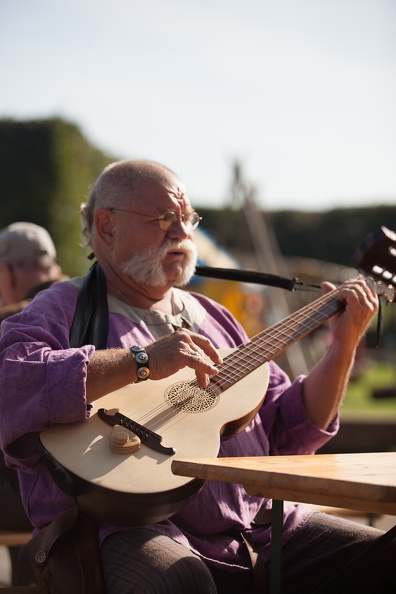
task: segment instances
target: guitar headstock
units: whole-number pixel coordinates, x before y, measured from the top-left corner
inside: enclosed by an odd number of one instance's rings
[[[378,230],[369,234],[361,243],[353,256],[352,261],[358,271],[374,279],[379,285],[383,293],[389,301],[393,301],[394,297],[394,290],[396,287],[396,234],[383,226]]]

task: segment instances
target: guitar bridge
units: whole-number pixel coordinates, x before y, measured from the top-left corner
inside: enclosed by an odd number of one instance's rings
[[[115,409],[107,410],[102,408],[98,410],[98,416],[109,425],[112,426],[119,425],[127,429],[136,435],[144,445],[158,452],[169,456],[175,454],[176,450],[171,447],[166,447],[161,444],[162,436],[154,432],[133,420],[127,417]]]

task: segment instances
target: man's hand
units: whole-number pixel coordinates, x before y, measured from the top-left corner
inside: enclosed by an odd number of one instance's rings
[[[345,302],[345,309],[333,317],[331,321],[333,340],[338,341],[342,341],[345,346],[349,345],[355,347],[362,337],[378,308],[378,297],[375,288],[375,283],[369,279],[366,280],[362,277],[356,279],[345,281],[339,288],[337,299],[342,302]],[[331,283],[326,282],[322,284],[322,288],[325,293],[335,288]]]
[[[210,375],[218,374],[218,370],[214,364],[221,364],[222,360],[212,343],[206,337],[184,329],[163,337],[150,345],[146,348],[150,361],[150,380],[162,379],[170,376],[185,367],[189,367],[195,370],[198,383],[203,388],[207,387]]]

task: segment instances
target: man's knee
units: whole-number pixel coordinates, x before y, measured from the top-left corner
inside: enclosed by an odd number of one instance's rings
[[[186,594],[216,594],[216,588],[210,572],[203,561],[186,548],[167,537],[146,529],[138,529],[117,533],[106,539],[102,546],[102,560],[106,585],[106,592],[117,594]]]
[[[199,558],[194,556],[184,557],[174,562],[167,572],[165,572],[165,578],[168,583],[168,588],[162,592],[165,593],[176,592],[194,594],[216,594],[217,590],[211,573],[203,561]]]

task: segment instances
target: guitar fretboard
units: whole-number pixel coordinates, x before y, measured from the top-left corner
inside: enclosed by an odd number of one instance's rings
[[[338,311],[344,308],[344,304],[337,300],[338,289],[335,289],[316,300],[255,336],[249,343],[241,347],[225,358],[218,374],[211,378],[211,383],[225,390],[243,378],[258,367],[280,355],[283,351],[321,325]]]

